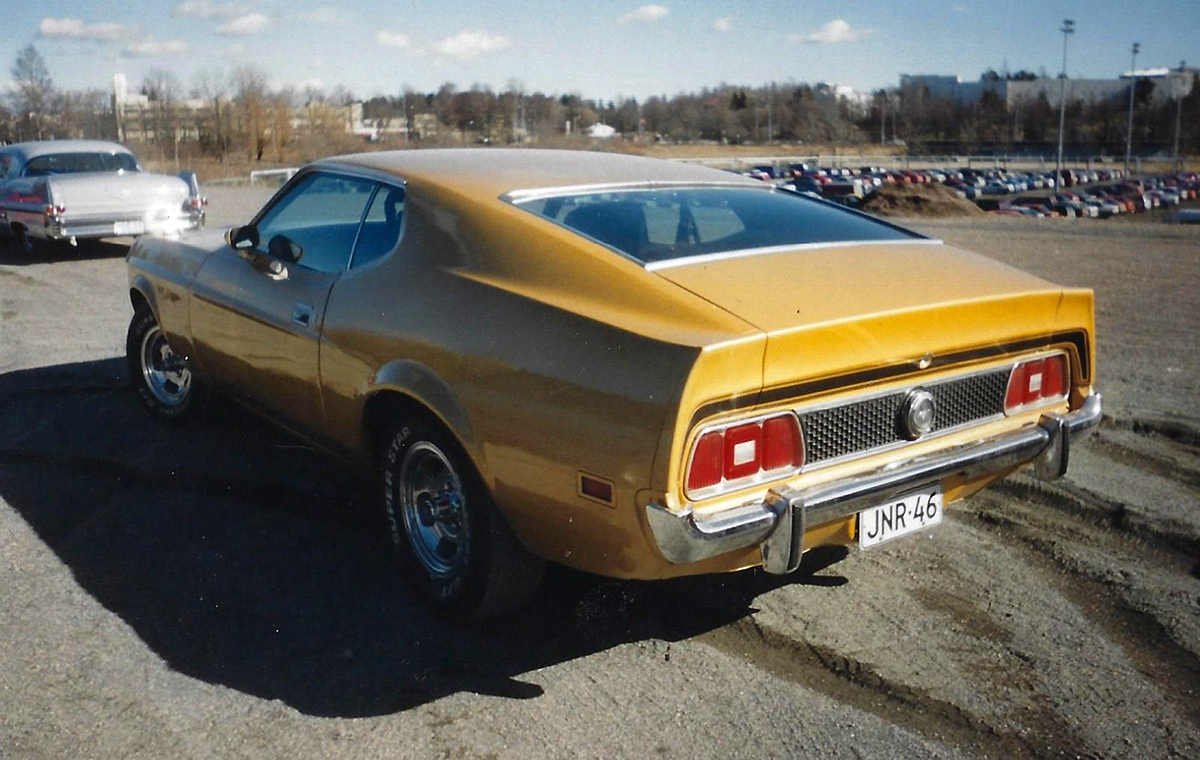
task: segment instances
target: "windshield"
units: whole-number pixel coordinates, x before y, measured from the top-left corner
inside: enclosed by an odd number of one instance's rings
[[[29,160],[24,169],[24,176],[42,176],[67,173],[137,171],[137,164],[133,155],[128,153],[72,152],[66,153],[40,155]]]
[[[584,192],[518,201],[518,205],[646,263],[741,250],[820,243],[892,241],[918,239],[922,236],[854,212],[789,192],[753,187],[693,187],[681,188]]]

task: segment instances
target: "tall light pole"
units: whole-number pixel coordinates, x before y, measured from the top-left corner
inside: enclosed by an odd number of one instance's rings
[[[1060,30],[1063,34],[1063,63],[1060,75],[1060,121],[1059,126],[1055,178],[1055,191],[1060,193],[1062,186],[1062,172],[1066,100],[1065,91],[1065,85],[1067,77],[1067,43],[1069,35],[1074,33],[1074,21],[1066,18]]]
[[[1134,99],[1137,81],[1136,70],[1136,57],[1140,49],[1139,43],[1134,42],[1132,46],[1131,68],[1130,72],[1131,80],[1128,112],[1127,135],[1127,141],[1124,172],[1128,176],[1130,167],[1133,127]]]
[[[1174,87],[1177,104],[1177,115],[1175,129],[1173,156],[1176,169],[1181,171],[1183,167],[1180,159],[1179,150],[1181,126],[1181,111],[1182,97],[1181,86],[1183,77],[1185,73],[1186,61],[1180,60],[1179,75],[1174,80]]]

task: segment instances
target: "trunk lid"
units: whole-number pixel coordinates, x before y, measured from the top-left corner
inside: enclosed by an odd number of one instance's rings
[[[919,360],[929,354],[936,357],[961,349],[993,345],[1052,332],[1062,288],[987,258],[932,241],[893,244],[857,244],[806,248],[659,268],[656,273],[763,330],[767,336],[762,385],[766,389],[870,368]]]
[[[53,175],[48,182],[54,204],[64,207],[69,218],[105,217],[122,218],[142,217],[157,210],[166,216],[176,216],[189,196],[188,185],[178,177],[142,172],[114,172]]]

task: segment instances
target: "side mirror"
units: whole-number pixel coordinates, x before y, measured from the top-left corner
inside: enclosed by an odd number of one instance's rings
[[[293,263],[298,262],[303,254],[303,248],[286,236],[281,234],[277,234],[271,238],[268,244],[268,254],[273,257],[282,261]]]
[[[235,249],[241,251],[252,249],[258,246],[259,242],[259,237],[257,229],[251,225],[232,228],[226,234],[226,242]]]

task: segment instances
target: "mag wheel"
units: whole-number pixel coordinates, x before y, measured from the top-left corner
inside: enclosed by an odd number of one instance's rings
[[[154,417],[164,422],[179,423],[193,417],[204,398],[204,391],[200,382],[195,378],[182,357],[174,353],[153,314],[147,306],[136,309],[127,334],[127,362],[133,387],[144,408]]]
[[[441,610],[461,619],[482,619],[510,611],[527,603],[540,582],[544,563],[523,549],[494,505],[484,485],[458,444],[441,427],[423,419],[398,424],[390,437],[383,465],[385,508],[393,545],[407,579],[419,593]]]

